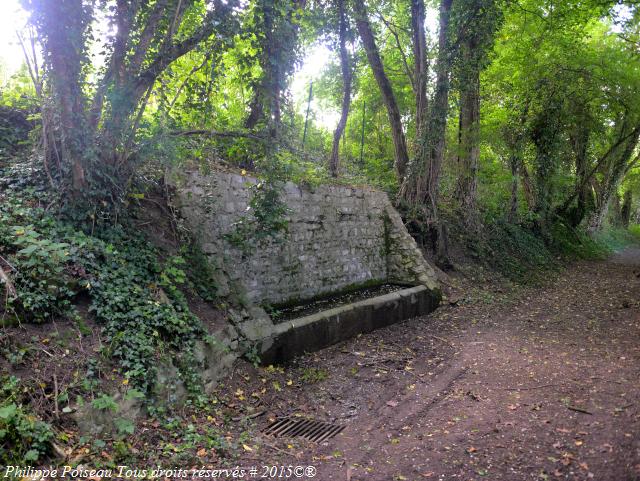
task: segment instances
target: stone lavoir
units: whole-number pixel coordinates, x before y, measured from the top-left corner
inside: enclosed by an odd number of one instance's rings
[[[259,346],[258,352],[263,362],[280,362],[307,351],[313,351],[356,335],[431,311],[437,307],[441,294],[434,270],[425,259],[385,193],[370,188],[337,185],[301,186],[289,182],[283,185],[280,198],[287,207],[287,232],[279,238],[246,249],[231,240],[239,222],[251,215],[250,201],[257,179],[228,171],[216,170],[206,175],[191,171],[172,176],[176,202],[187,225],[194,234],[215,272],[220,296],[234,296],[244,306],[240,313],[235,312],[231,319],[240,336]],[[264,311],[312,303],[320,299],[389,283],[401,286],[397,290],[381,295],[280,322],[274,322]]]

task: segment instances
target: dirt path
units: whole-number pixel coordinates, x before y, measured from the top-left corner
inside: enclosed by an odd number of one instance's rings
[[[263,428],[274,415],[303,415],[348,425],[341,435],[319,446],[291,440],[271,440],[273,461],[314,464],[318,471],[317,480],[466,480],[587,479],[621,481],[640,480],[640,249],[629,249],[607,261],[577,263],[544,287],[520,290],[514,298],[498,293],[490,301],[443,307],[431,315],[378,331],[303,358],[281,375],[295,383],[267,403],[271,410],[261,423]],[[318,372],[327,372],[328,378],[314,383],[298,381]],[[257,459],[267,461],[264,450]],[[282,451],[294,453],[283,457]]]

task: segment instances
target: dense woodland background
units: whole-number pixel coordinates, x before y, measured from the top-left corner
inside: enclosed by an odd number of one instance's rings
[[[20,322],[44,323],[60,317],[83,322],[77,300],[88,295],[91,311],[108,341],[108,355],[125,381],[151,393],[156,350],[171,350],[191,393],[198,393],[193,354],[186,346],[204,333],[183,292],[190,289],[209,302],[217,296],[207,269],[194,272],[192,266],[203,265],[201,254],[185,234],[180,250],[162,256],[136,233],[129,221],[147,200],[165,191],[164,174],[169,169],[222,166],[262,178],[252,202],[253,220],[238,233],[259,249],[259,240],[286,229],[285,211],[278,197],[283,182],[369,184],[389,192],[414,237],[441,269],[455,269],[461,254],[487,263],[508,277],[526,282],[539,267],[552,268],[560,255],[581,256],[604,253],[597,242],[617,229],[636,229],[640,218],[640,2],[628,0],[22,0],[30,21],[18,34],[26,64],[0,88],[0,274],[3,286],[2,325]],[[52,453],[46,429],[26,419],[17,400],[18,385],[14,377],[1,388],[10,395],[0,418],[11,420],[16,440],[25,432],[43,437],[41,445],[27,444],[1,459],[26,459]],[[327,52],[327,67],[305,87],[305,98],[294,98],[292,86],[311,52]],[[70,382],[69,392],[89,393],[106,410],[110,395],[98,395],[96,385]],[[100,370],[92,360],[86,379],[100,379]]]
[[[449,1],[435,2],[294,1],[216,2],[194,1],[33,1],[23,2],[30,14],[30,28],[20,35],[29,64],[2,89],[2,104],[31,112],[43,141],[38,154],[54,189],[61,190],[62,204],[107,202],[117,208],[129,193],[132,179],[150,165],[218,161],[275,176],[318,182],[334,176],[342,181],[370,183],[390,191],[406,214],[434,241],[438,236],[440,211],[457,213],[472,229],[489,218],[531,222],[544,234],[556,220],[598,231],[611,212],[616,223],[629,224],[637,182],[640,94],[637,1]],[[313,113],[293,104],[289,86],[307,51],[321,43],[332,56],[325,71],[308,91],[326,109],[342,112],[335,131],[314,122]],[[426,31],[426,18],[438,30]]]

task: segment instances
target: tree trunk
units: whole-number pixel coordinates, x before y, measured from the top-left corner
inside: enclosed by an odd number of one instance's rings
[[[480,73],[478,67],[466,61],[468,71],[460,90],[460,104],[458,140],[459,140],[457,161],[458,167],[458,176],[455,194],[466,220],[470,221],[475,217],[477,210],[477,176],[479,155],[480,113]],[[463,45],[463,56],[469,61],[472,54],[473,44]]]
[[[437,224],[437,207],[440,169],[444,158],[446,142],[446,129],[450,84],[451,59],[449,41],[449,27],[450,13],[453,0],[441,0],[439,19],[440,24],[438,58],[436,69],[436,82],[434,98],[428,121],[420,141],[421,145],[419,155],[414,163],[412,171],[408,173],[400,190],[400,197],[410,206],[414,208],[426,209],[426,222]]]
[[[310,110],[310,105],[312,100],[313,92],[313,81],[310,82],[306,113],[305,118],[303,134],[302,143],[302,150],[304,151],[307,135]]]
[[[629,227],[631,217],[632,201],[632,192],[630,188],[625,191],[621,208],[621,223],[622,227],[627,228]]]
[[[512,178],[511,181],[511,185],[510,206],[508,214],[508,222],[512,223],[516,221],[518,212],[518,171],[520,161],[515,153],[510,156],[510,165]]]
[[[367,101],[363,100],[362,114],[361,133],[360,150],[360,154],[359,161],[361,166],[364,166],[363,160],[364,156],[365,135],[366,121],[366,102]]]
[[[575,213],[572,217],[572,226],[577,226],[581,223],[585,216],[587,208],[588,190],[588,183],[586,178],[588,173],[587,168],[588,162],[587,153],[589,138],[589,130],[578,126],[575,134],[571,137],[571,141],[575,157],[576,176],[577,204]]]
[[[395,169],[399,182],[402,182],[405,177],[407,167],[409,160],[405,136],[402,126],[400,111],[390,82],[386,74],[372,30],[363,0],[354,0],[354,4],[356,17],[356,26],[363,44],[369,63],[379,88],[388,114],[394,146],[395,154]]]
[[[428,63],[425,28],[425,11],[424,0],[411,0],[412,45],[414,56],[414,86],[416,101],[416,139],[422,138],[424,126],[427,119],[428,105],[427,89],[428,71],[429,66]]]
[[[86,190],[88,183],[86,172],[87,157],[91,151],[87,146],[90,135],[86,127],[85,106],[86,100],[82,87],[83,76],[82,71],[86,62],[83,49],[78,47],[78,39],[84,39],[87,32],[89,16],[81,0],[72,0],[64,2],[44,2],[39,12],[41,16],[40,34],[47,52],[52,85],[57,103],[60,120],[57,126],[63,162],[71,168],[71,192],[73,197],[78,197]],[[53,145],[46,147],[53,151],[57,147]]]
[[[520,159],[519,166],[519,171],[522,182],[524,197],[526,203],[529,211],[531,212],[535,209],[536,199],[535,194],[530,175],[528,169],[526,165],[522,159]]]
[[[590,220],[588,230],[594,232],[602,229],[612,201],[613,197],[616,193],[620,182],[630,167],[636,162],[632,157],[640,139],[640,125],[631,130],[632,135],[626,137],[626,141],[620,145],[621,149],[618,154],[611,157],[611,161],[607,166],[606,172],[600,188],[598,199],[597,207]]]
[[[332,177],[338,177],[339,169],[339,149],[340,139],[345,129],[348,117],[350,107],[351,97],[352,69],[348,51],[346,47],[347,23],[344,6],[344,0],[338,0],[339,31],[340,55],[343,85],[343,94],[341,116],[334,133],[332,151],[329,167],[330,173]]]
[[[280,95],[277,78],[279,74],[278,60],[277,56],[280,46],[275,43],[274,38],[275,34],[274,28],[276,12],[274,2],[267,0],[258,2],[263,25],[261,32],[263,36],[262,43],[262,53],[260,61],[262,69],[262,75],[254,89],[254,94],[250,106],[250,112],[245,122],[245,128],[252,129],[266,117],[276,122],[279,120],[279,104],[276,100]],[[276,112],[273,111],[276,106]]]
[[[262,76],[254,87],[253,97],[250,103],[250,112],[245,122],[245,128],[254,129],[260,121],[266,121],[270,135],[275,136],[281,127],[283,95],[286,89],[287,78],[294,68],[296,58],[295,54],[298,41],[299,25],[295,19],[294,12],[299,9],[304,9],[306,5],[306,0],[260,0],[257,7],[262,15],[262,26],[258,25],[257,29],[262,36],[261,41],[262,54],[260,60],[260,64],[262,68]]]

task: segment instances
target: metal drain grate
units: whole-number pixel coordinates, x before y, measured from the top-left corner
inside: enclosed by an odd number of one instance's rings
[[[263,431],[265,434],[272,435],[276,437],[296,437],[319,443],[335,436],[341,432],[346,427],[338,425],[307,419],[280,418],[271,424]]]

